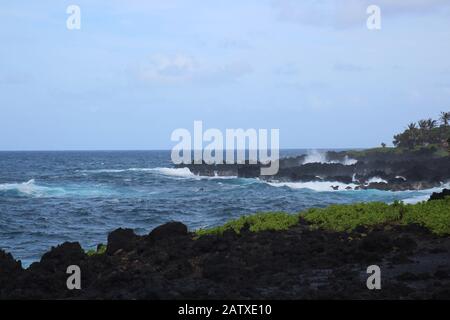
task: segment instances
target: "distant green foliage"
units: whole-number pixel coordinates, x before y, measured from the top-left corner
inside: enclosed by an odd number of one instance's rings
[[[347,155],[352,158],[366,158],[375,157],[382,154],[399,155],[416,155],[420,156],[425,154],[436,158],[449,156],[450,154],[449,150],[444,148],[441,144],[429,144],[425,146],[420,146],[418,145],[410,148],[400,147],[387,147],[383,148],[381,147],[377,148],[373,148],[361,150],[354,150],[346,151]]]
[[[96,249],[91,249],[86,252],[87,255],[89,256],[100,255],[105,253],[107,248],[107,246],[102,244],[100,244],[96,251]]]
[[[449,127],[450,112],[442,112],[440,118],[441,126],[438,125],[439,121],[438,120],[428,119],[421,120],[416,123],[410,123],[404,131],[394,136],[393,144],[398,147],[410,150],[417,150],[418,148],[425,147],[432,145],[436,148],[446,150],[448,155],[449,142],[450,140],[450,125]]]
[[[373,148],[361,150],[351,150],[346,152],[347,155],[351,157],[356,158],[369,157],[369,156],[381,153],[390,154],[399,154],[403,153],[403,150],[398,148],[390,147],[379,147],[377,148]]]
[[[381,148],[374,148],[363,150],[348,151],[347,153],[350,157],[357,158],[361,158],[373,156],[379,154],[395,154],[428,155],[435,157],[445,157],[450,155],[450,127],[449,123],[450,119],[450,112],[441,112],[440,120],[426,119],[411,123],[406,127],[404,131],[394,136],[393,140],[394,148],[388,147],[383,143]]]
[[[237,233],[239,233],[246,223],[247,225],[248,223],[250,231],[255,232],[266,230],[285,230],[294,225],[298,223],[299,219],[298,215],[293,215],[281,212],[271,212],[267,213],[260,213],[253,215],[240,217],[238,219],[227,222],[225,225],[209,229],[201,229],[196,232],[197,236],[212,234],[221,235],[226,230],[233,230]]]
[[[315,226],[336,231],[350,231],[359,226],[372,226],[385,223],[396,223],[401,224],[416,223],[429,229],[433,232],[440,235],[450,235],[450,196],[445,199],[419,203],[412,205],[410,204],[406,205],[400,202],[389,205],[377,202],[346,205],[335,205],[320,209],[311,209],[305,212],[301,213],[308,222]]]

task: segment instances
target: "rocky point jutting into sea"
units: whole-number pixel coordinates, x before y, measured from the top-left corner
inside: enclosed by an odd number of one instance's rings
[[[390,190],[394,191],[407,190],[422,190],[440,186],[450,180],[450,156],[446,153],[441,153],[433,148],[425,148],[414,151],[404,150],[396,148],[378,148],[360,151],[331,151],[280,159],[278,174],[271,176],[264,176],[260,175],[261,164],[233,164],[220,164],[214,165],[204,164],[182,164],[177,167],[187,167],[192,173],[203,176],[235,176],[249,178],[259,178],[271,182],[303,182],[318,181],[329,182],[331,189],[346,189],[350,190],[369,189]],[[339,187],[339,183],[347,184]]]

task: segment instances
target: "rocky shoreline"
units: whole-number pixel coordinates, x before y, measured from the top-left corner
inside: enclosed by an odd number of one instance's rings
[[[199,235],[189,232],[185,225],[179,222],[171,222],[160,226],[143,236],[138,236],[130,229],[118,229],[109,234],[105,252],[87,255],[78,243],[64,243],[44,254],[40,262],[33,263],[28,269],[24,269],[11,255],[0,250],[0,299],[7,299],[450,299],[450,237],[437,235],[416,224],[404,225],[389,223],[368,227],[360,226],[350,232],[337,232],[314,228],[303,218],[288,230],[251,232],[246,224],[239,234],[229,229],[221,235]],[[375,264],[381,268],[382,290],[369,290],[366,285],[367,267]],[[78,265],[81,271],[81,290],[68,290],[66,284],[68,276],[66,272],[69,265]],[[445,197],[446,193],[436,194],[432,197],[436,199]]]
[[[260,175],[261,164],[219,164],[215,165],[201,164],[182,164],[177,167],[187,167],[194,174],[204,176],[234,176],[248,178],[258,178],[273,182],[307,182],[316,181],[330,182],[330,190],[343,190],[374,189],[395,191],[428,189],[441,186],[450,180],[450,156],[436,156],[429,150],[414,152],[398,152],[394,149],[385,149],[389,151],[377,150],[373,152],[357,151],[327,152],[320,155],[319,159],[308,159],[309,155],[300,156],[280,159],[278,173],[273,176],[264,176]],[[336,182],[348,185],[343,187],[336,184]]]

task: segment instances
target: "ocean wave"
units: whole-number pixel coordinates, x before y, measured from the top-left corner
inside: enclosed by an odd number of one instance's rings
[[[146,168],[129,168],[125,169],[92,169],[80,170],[76,170],[76,172],[83,173],[91,173],[95,174],[108,173],[121,173],[129,171],[147,171],[150,169]]]
[[[114,173],[135,172],[150,172],[157,173],[165,175],[170,176],[184,177],[193,176],[193,175],[188,168],[181,168],[159,167],[154,168],[135,168],[113,169],[101,169],[81,170],[77,170],[77,172],[86,173],[98,174],[105,173]]]
[[[194,175],[187,167],[181,168],[160,167],[158,168],[153,168],[150,170],[161,174],[167,176],[177,177],[186,178],[194,178],[199,176]]]
[[[22,183],[8,183],[0,184],[0,195],[13,196],[24,196],[36,198],[65,197],[109,197],[115,194],[114,190],[97,185],[68,185],[63,187],[59,186],[45,186],[37,184],[35,180],[33,179]]]
[[[237,176],[221,176],[216,173],[218,172],[215,172],[214,176],[209,176],[197,175],[191,172],[189,168],[185,167],[181,168],[159,167],[161,168],[153,168],[152,170],[159,173],[163,175],[181,178],[188,178],[198,180],[229,180],[238,179],[242,180],[246,178],[241,178]]]
[[[128,171],[130,169],[93,169],[91,170],[76,170],[76,172],[87,173],[120,173]]]
[[[359,185],[355,184],[347,184],[339,182],[333,181],[335,182],[329,181],[312,181],[308,182],[265,182],[274,187],[287,187],[293,189],[308,189],[321,192],[326,191],[349,191],[345,188],[349,187],[353,189]],[[332,187],[338,187],[336,190]]]
[[[60,188],[55,188],[37,185],[34,179],[29,180],[29,181],[21,183],[10,183],[0,184],[0,192],[12,192],[24,195],[39,197],[64,193],[64,189]]]
[[[310,150],[306,156],[302,164],[314,163],[329,164],[335,164],[339,163],[345,165],[353,165],[357,163],[358,161],[349,157],[346,155],[342,161],[333,160],[329,160],[326,153],[317,151],[318,150]]]
[[[388,182],[385,180],[379,177],[373,177],[369,179],[366,183],[366,185],[370,184],[371,183],[383,183],[387,184]]]
[[[232,179],[237,179],[237,176],[220,176],[216,172],[214,176],[207,176],[197,175],[191,172],[189,168],[185,167],[181,168],[167,167],[157,167],[153,168],[138,168],[116,169],[103,169],[85,170],[81,170],[77,172],[90,173],[112,173],[135,172],[147,172],[154,173],[166,176],[180,178],[203,179],[226,179],[224,180]]]
[[[419,194],[417,194],[411,197],[403,199],[402,201],[407,204],[414,204],[419,202],[426,201],[428,200],[432,193],[437,192],[442,192],[443,189],[447,189],[450,188],[450,182],[446,182],[448,183],[442,183],[441,186],[428,189],[421,190],[415,191]]]

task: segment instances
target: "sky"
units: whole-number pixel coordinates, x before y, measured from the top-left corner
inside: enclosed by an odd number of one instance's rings
[[[281,148],[344,148],[377,146],[384,142],[390,145],[394,134],[404,129],[408,123],[422,118],[437,117],[440,111],[450,111],[450,0],[249,0],[183,1],[179,0],[39,1],[2,1],[0,9],[0,150],[56,150],[171,149],[176,143],[170,140],[171,133],[178,128],[193,130],[193,121],[202,120],[204,128],[279,129]],[[369,30],[366,25],[368,5],[377,4],[381,10],[381,30]],[[69,5],[78,5],[81,11],[80,30],[69,30],[65,24],[70,15],[65,12]]]

